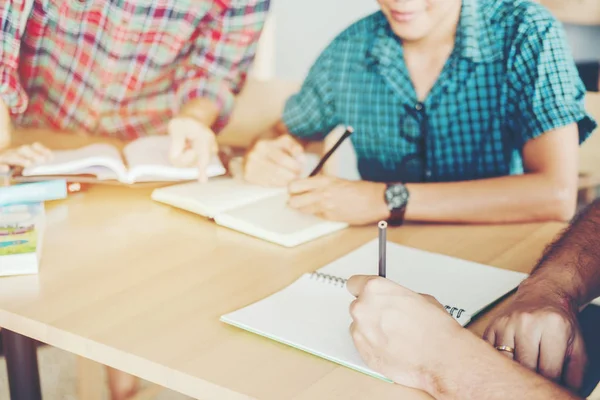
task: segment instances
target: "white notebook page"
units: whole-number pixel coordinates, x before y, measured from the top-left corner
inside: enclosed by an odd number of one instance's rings
[[[198,170],[196,167],[188,168],[181,168],[173,166],[169,159],[170,136],[150,136],[135,140],[127,145],[123,150],[124,155],[129,167],[129,180],[132,182],[182,180],[192,180],[198,178]],[[206,172],[208,177],[212,177],[221,175],[225,173],[225,169],[216,156],[209,165]]]
[[[317,217],[299,212],[288,207],[287,203],[288,195],[283,193],[226,212],[216,216],[215,220],[218,224],[283,246],[292,247],[344,228],[349,226],[345,223],[333,222],[324,220]]]
[[[97,175],[101,180],[105,177],[117,177],[122,178],[126,176],[126,169],[119,152],[115,147],[107,144],[94,144],[73,150],[59,150],[53,151],[53,158],[49,161],[28,167],[23,170],[23,176],[52,175],[76,175],[89,173]]]
[[[383,377],[367,368],[359,357],[349,334],[350,317],[349,306],[353,299],[342,283],[330,282],[315,278],[314,274],[305,274],[290,286],[266,298],[246,307],[223,316],[222,321],[333,361],[376,377]],[[433,295],[443,304],[464,308],[473,313],[484,308],[515,288],[527,275],[519,273],[507,271],[388,243],[388,277],[416,291]],[[318,271],[322,274],[331,274],[344,279],[357,274],[377,275],[378,244],[375,240]],[[466,313],[456,320],[463,326],[469,322],[470,316]]]
[[[368,368],[362,360],[353,343],[349,330],[351,319],[348,309],[353,298],[344,287],[317,282],[310,274],[306,274],[285,289],[253,305],[222,317],[222,321],[319,356],[384,380],[384,377]]]
[[[526,278],[527,274],[505,270],[447,256],[420,250],[388,242],[387,249],[387,278],[400,284],[416,292],[432,295],[440,302],[445,305],[465,309],[468,314],[473,316],[518,286],[522,280]],[[378,275],[378,241],[374,240],[319,270],[319,272],[340,277],[346,279],[356,274],[373,275]]]
[[[285,189],[267,188],[249,184],[243,181],[230,178],[221,177],[211,180],[206,183],[191,182],[163,188],[155,189],[152,194],[152,199],[170,205],[211,218],[220,213],[279,194],[285,193]]]

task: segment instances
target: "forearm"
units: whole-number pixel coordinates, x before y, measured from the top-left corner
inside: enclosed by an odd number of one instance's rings
[[[526,291],[529,286],[546,285],[567,301],[571,302],[574,307],[581,307],[600,295],[600,199],[589,207],[576,218],[560,239],[549,246],[531,276],[522,285],[521,291]]]
[[[576,210],[576,191],[575,183],[571,187],[542,174],[531,173],[531,174],[470,181],[446,183],[420,183],[407,185],[411,196],[406,213],[406,219],[416,221],[459,223],[499,223],[528,222],[554,220],[568,220]]]
[[[431,376],[428,392],[435,398],[439,400],[503,400],[507,399],[548,400],[578,400],[575,395],[523,367],[519,364],[502,355],[496,350],[469,332],[464,330],[465,334],[459,337],[450,346],[456,350],[448,352],[453,357],[449,362],[440,364],[438,372]]]

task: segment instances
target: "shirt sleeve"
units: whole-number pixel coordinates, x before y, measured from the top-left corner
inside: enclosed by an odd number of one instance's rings
[[[176,93],[179,107],[196,98],[207,98],[214,101],[219,109],[219,116],[212,128],[218,133],[227,123],[234,105],[234,98],[242,88],[255,55],[261,33],[267,16],[270,0],[219,0],[211,2],[214,4],[212,13],[205,26],[198,29],[192,50],[191,62],[184,64],[178,71]]]
[[[316,141],[321,140],[337,126],[339,120],[336,110],[334,84],[331,79],[332,71],[332,61],[333,45],[330,45],[319,57],[310,70],[299,92],[288,99],[285,106],[283,116],[283,122],[290,133],[299,138]]]
[[[525,30],[513,50],[513,56],[508,65],[509,103],[509,122],[523,146],[526,142],[547,132],[574,123],[578,123],[580,143],[584,141],[596,127],[595,121],[586,113],[584,104],[585,88],[580,78],[560,23],[552,19],[548,19],[543,23],[546,27]]]
[[[23,0],[10,0],[0,2],[0,97],[7,106],[12,114],[16,114],[24,112],[27,107],[28,101],[27,95],[21,84],[18,72],[19,58],[21,38],[20,26],[21,22],[25,20],[25,4]]]

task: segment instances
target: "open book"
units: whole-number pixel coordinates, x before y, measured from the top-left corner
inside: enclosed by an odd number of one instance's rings
[[[58,176],[81,175],[93,175],[99,180],[115,180],[127,184],[142,182],[193,180],[198,178],[198,168],[179,168],[172,165],[168,159],[169,143],[169,136],[152,136],[135,140],[124,147],[123,152],[125,163],[118,149],[108,144],[94,144],[73,150],[54,151],[52,160],[25,168],[22,173],[23,176]],[[208,178],[225,174],[225,168],[216,157],[206,171]]]
[[[274,243],[287,247],[293,247],[345,228],[348,224],[328,221],[290,209],[286,205],[288,197],[286,190],[269,188],[248,184],[243,181],[230,178],[219,178],[204,184],[196,183],[189,183],[156,189],[152,192],[152,199],[179,208],[213,219],[219,225]]]
[[[387,379],[366,366],[355,348],[349,332],[350,318],[349,307],[354,298],[345,288],[346,279],[356,274],[376,275],[378,262],[378,241],[374,240],[314,273],[307,273],[286,288],[260,301],[221,317],[224,322],[288,345],[381,379]],[[527,275],[389,243],[387,247],[387,278],[414,291],[434,296],[462,326],[467,325],[473,317],[517,287]]]

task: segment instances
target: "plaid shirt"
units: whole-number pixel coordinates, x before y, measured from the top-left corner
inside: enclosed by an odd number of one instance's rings
[[[578,122],[581,142],[595,129],[595,122],[585,113],[583,100],[585,93],[559,24],[543,7],[524,0],[463,0],[455,47],[437,82],[422,103],[417,99],[403,56],[403,47],[392,31],[384,15],[378,12],[354,24],[333,41],[313,66],[299,93],[288,100],[282,119],[292,134],[307,139],[320,140],[338,124],[352,125],[355,130],[352,138],[362,179],[385,182],[436,182],[470,180],[523,173],[522,150],[526,142],[550,130]]]
[[[58,129],[81,130],[92,133],[130,139],[143,135],[166,132],[166,124],[184,103],[199,97],[209,98],[219,106],[220,116],[213,128],[218,131],[224,126],[233,106],[234,96],[241,88],[254,56],[270,0],[116,0],[106,1],[84,0],[34,0],[24,35],[20,35],[19,22],[25,17],[25,0],[5,0],[0,3],[0,95],[15,116],[18,124],[30,126],[48,126]]]

